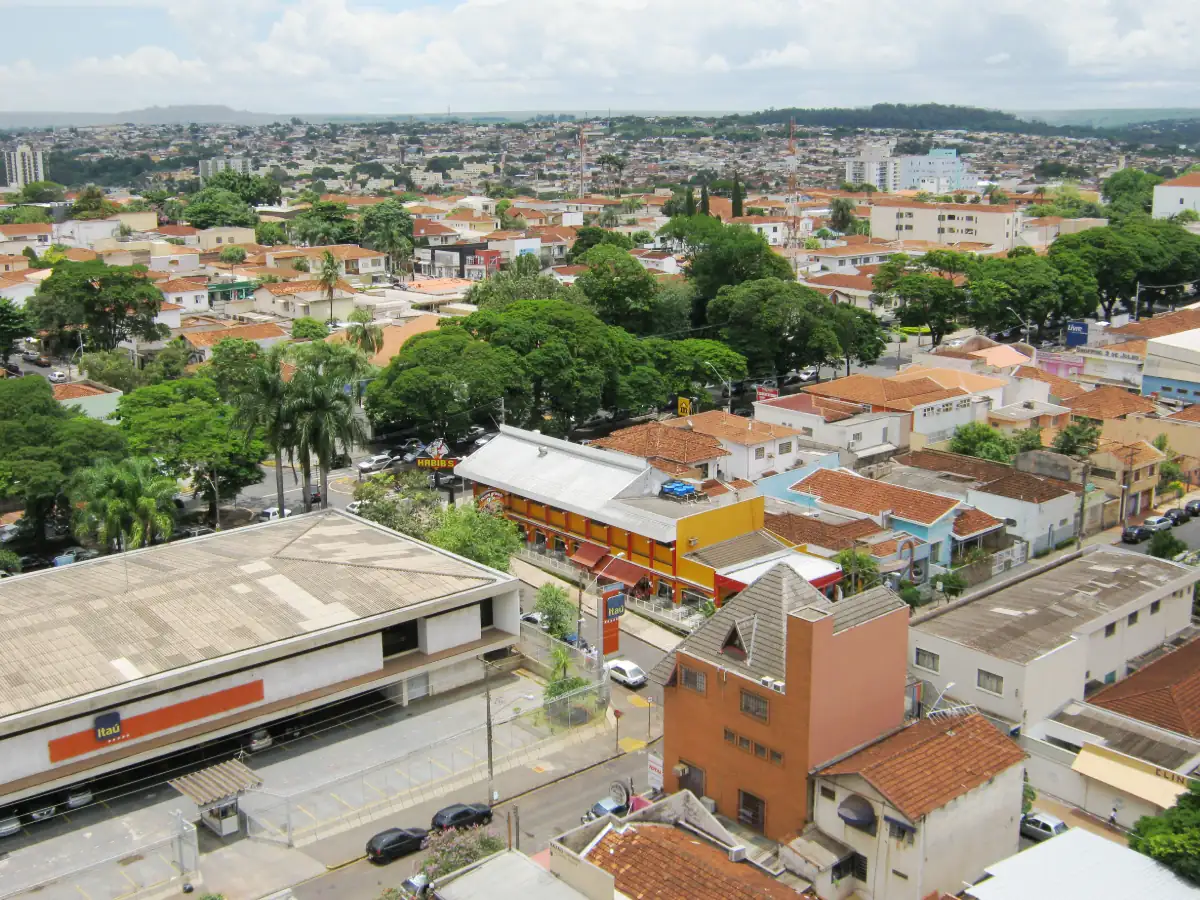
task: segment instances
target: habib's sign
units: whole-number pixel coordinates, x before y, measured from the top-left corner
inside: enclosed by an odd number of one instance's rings
[[[113,711],[97,716],[94,720],[94,734],[96,741],[104,743],[111,742],[120,738],[122,734],[121,716],[119,711]]]

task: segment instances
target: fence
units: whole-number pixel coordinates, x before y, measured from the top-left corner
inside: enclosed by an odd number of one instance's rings
[[[196,826],[180,819],[175,833],[161,834],[143,844],[123,850],[119,855],[82,864],[68,871],[47,875],[32,866],[22,871],[10,863],[0,875],[0,900],[27,898],[39,900],[78,900],[82,897],[94,900],[144,900],[178,895],[184,882],[195,880],[200,865]]]
[[[707,619],[696,607],[685,604],[664,603],[653,599],[645,599],[626,596],[627,605],[635,608],[648,618],[655,620],[668,627],[689,634],[701,625]]]
[[[550,550],[540,552],[529,547],[524,547],[517,550],[514,555],[523,560],[544,570],[552,572],[574,584],[578,584],[581,573],[579,567],[567,561],[563,553]],[[594,595],[594,589],[587,592]]]
[[[443,738],[418,750],[286,796],[254,791],[243,796],[240,805],[246,814],[249,837],[290,846],[301,846],[466,786],[489,779],[489,754],[493,774],[531,763],[552,750],[592,739],[600,729],[607,729],[608,681],[599,680],[493,723],[490,736],[485,725]],[[546,781],[554,776],[547,770]]]
[[[522,655],[528,659],[537,673],[549,678],[554,665],[555,651],[565,653],[575,672],[583,674],[590,671],[598,665],[596,655],[586,653],[573,646],[553,637],[541,629],[527,622],[522,622],[519,649]]]

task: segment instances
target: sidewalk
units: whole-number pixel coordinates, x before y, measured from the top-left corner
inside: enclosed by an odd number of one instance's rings
[[[666,652],[672,651],[683,641],[683,637],[637,615],[631,615],[632,610],[627,610],[627,614],[620,618],[621,631]],[[535,589],[545,584],[552,584],[566,591],[572,599],[577,598],[579,587],[514,556],[510,561],[510,572],[526,584]]]
[[[1122,830],[1112,827],[1094,816],[1039,792],[1032,805],[1034,810],[1054,815],[1071,827],[1078,827],[1098,835],[1122,846],[1128,846],[1128,837]]]

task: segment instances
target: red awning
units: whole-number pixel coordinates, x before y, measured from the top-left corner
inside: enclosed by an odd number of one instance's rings
[[[584,568],[590,569],[608,553],[607,548],[603,546],[587,542],[580,542],[577,550],[569,559]]]
[[[643,579],[655,574],[653,571],[623,559],[610,556],[606,557],[592,569],[600,576],[621,582],[630,587],[634,587]]]

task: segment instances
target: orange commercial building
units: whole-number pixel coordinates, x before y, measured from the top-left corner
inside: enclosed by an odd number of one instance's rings
[[[664,686],[664,789],[669,792],[684,789],[715,802],[717,812],[778,841],[802,830],[810,818],[809,771],[903,724],[905,714],[908,608],[895,594],[881,586],[833,604],[787,565],[777,565],[721,608],[654,669],[651,678]]]

